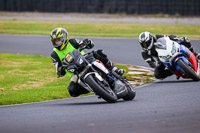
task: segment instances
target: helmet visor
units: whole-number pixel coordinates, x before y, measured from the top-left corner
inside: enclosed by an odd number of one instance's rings
[[[61,46],[63,44],[64,40],[64,38],[62,36],[61,38],[57,38],[52,40],[53,45],[56,47]]]
[[[55,45],[59,45],[59,44],[63,43],[64,39],[62,38],[59,38],[55,39]]]
[[[146,48],[144,49],[148,49],[149,45],[150,47],[151,41],[152,40],[150,40],[146,42],[142,41],[144,42],[140,42],[141,47]]]

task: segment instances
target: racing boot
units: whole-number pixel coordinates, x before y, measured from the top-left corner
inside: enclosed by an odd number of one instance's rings
[[[195,55],[197,62],[200,62],[200,53],[194,52],[192,53]]]
[[[117,68],[115,65],[112,69],[113,72],[114,70],[117,74],[122,75],[126,72],[125,71],[124,69]]]
[[[101,50],[97,50],[93,51],[93,53],[95,58],[101,60],[99,61],[103,61],[102,62],[105,66],[107,68],[112,71],[115,71],[117,74],[122,75],[123,75],[125,71],[122,69],[117,68],[108,58],[106,54],[105,54],[103,50],[99,49]]]
[[[200,64],[200,53],[197,53],[195,54],[197,62],[199,62]]]
[[[121,69],[117,67],[109,60],[108,61],[106,64],[106,66],[109,70],[113,71],[122,76],[125,72],[125,70],[123,69]]]
[[[195,55],[197,62],[200,62],[200,53],[197,53],[192,46],[188,49]]]

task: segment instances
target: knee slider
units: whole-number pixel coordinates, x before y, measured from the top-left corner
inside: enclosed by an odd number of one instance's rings
[[[70,82],[69,87],[68,85],[68,90],[69,94],[73,97],[77,97],[78,95],[77,96],[76,86],[74,82]]]

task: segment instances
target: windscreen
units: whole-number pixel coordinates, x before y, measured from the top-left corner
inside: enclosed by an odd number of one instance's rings
[[[158,39],[156,43],[155,44],[156,48],[161,49],[166,49],[166,41],[164,37],[159,39]]]

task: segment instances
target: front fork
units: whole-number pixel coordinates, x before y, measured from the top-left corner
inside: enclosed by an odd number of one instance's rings
[[[175,65],[178,70],[183,72],[183,70],[178,66],[176,62],[180,59],[181,59],[186,63],[189,65],[190,64],[188,60],[183,56],[180,56],[176,58],[174,62]]]
[[[184,45],[180,45],[180,49],[179,47],[180,51],[180,53],[184,54],[185,56],[189,58],[189,60],[188,62],[188,60],[184,57],[183,56],[182,58],[185,63],[190,64],[189,62],[189,61],[191,62],[193,66],[195,72],[198,74],[199,67],[198,69],[199,65],[199,63],[198,63],[196,58],[194,54],[186,47]],[[181,57],[177,57],[177,58],[181,58]],[[174,61],[179,60],[177,59]]]

